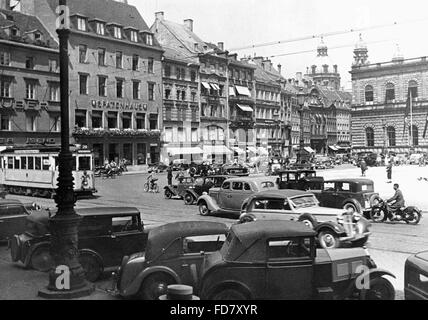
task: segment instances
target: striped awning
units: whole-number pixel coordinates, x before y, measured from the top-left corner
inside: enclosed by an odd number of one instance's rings
[[[168,153],[172,156],[179,155],[186,155],[199,154],[203,154],[204,151],[201,148],[197,147],[181,147],[183,148],[177,147],[176,148],[170,147],[172,148],[167,148]]]
[[[224,145],[214,145],[212,146],[204,146],[203,149],[203,153],[207,155],[212,154],[230,155],[233,152]]]

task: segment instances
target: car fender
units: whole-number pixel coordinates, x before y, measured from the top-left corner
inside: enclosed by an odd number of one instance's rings
[[[198,206],[204,201],[207,205],[209,210],[213,212],[220,210],[220,208],[217,203],[215,199],[208,195],[204,195],[198,198],[197,204]]]
[[[358,287],[364,285],[366,280],[372,281],[377,278],[384,276],[389,276],[395,279],[396,279],[396,276],[390,272],[384,269],[380,268],[373,268],[366,271],[356,277],[348,287],[345,291],[345,295],[347,296],[351,295],[354,290],[358,289]],[[364,299],[365,295],[365,291],[363,288],[362,292],[361,299]]]
[[[104,269],[104,262],[102,256],[97,252],[91,249],[83,249],[79,250],[79,255],[86,254],[93,256],[98,260],[102,268]]]
[[[172,186],[165,186],[164,189],[166,192],[168,190],[169,191],[173,194],[175,194],[175,192],[173,188],[170,187]]]
[[[31,258],[35,250],[41,247],[45,246],[50,247],[50,242],[46,241],[44,241],[31,246],[30,249],[27,254],[24,261],[24,267],[28,269],[30,264]]]
[[[141,287],[141,286],[146,278],[151,275],[155,273],[164,273],[170,276],[175,280],[177,284],[181,284],[181,280],[177,273],[173,270],[165,266],[155,266],[153,267],[149,267],[145,269],[137,275],[135,279],[130,284],[126,289],[122,290],[124,296],[132,296],[137,294]]]
[[[249,287],[243,283],[239,281],[230,280],[226,280],[217,284],[213,287],[207,290],[208,289],[203,289],[201,292],[201,299],[206,300],[211,299],[212,295],[219,291],[220,290],[227,288],[228,289],[235,289],[239,290],[245,294],[249,298],[247,299],[252,300],[252,296],[251,291]]]
[[[332,221],[328,221],[326,222],[322,222],[317,225],[314,229],[318,234],[321,230],[326,229],[332,231],[340,236],[342,235],[346,235],[346,231],[344,228],[344,227],[337,223]]]
[[[199,197],[199,196],[194,190],[188,189],[186,191],[185,189],[184,195],[189,194],[191,194],[194,198],[195,199],[197,200]]]

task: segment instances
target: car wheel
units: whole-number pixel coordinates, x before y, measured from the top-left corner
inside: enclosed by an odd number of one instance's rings
[[[10,241],[11,255],[12,261],[15,262],[19,261],[21,256],[21,241],[18,235],[15,235]]]
[[[172,198],[172,194],[171,191],[167,190],[166,189],[164,195],[166,199],[171,199]]]
[[[54,263],[52,258],[50,254],[50,248],[47,246],[42,246],[38,248],[37,248],[32,254],[30,262],[30,266],[34,269],[41,272],[47,272],[53,267]]]
[[[91,254],[83,253],[79,255],[79,261],[85,273],[85,276],[87,280],[91,282],[95,282],[100,278],[103,271],[103,267],[98,258]]]
[[[352,211],[352,213],[361,213],[362,209],[361,211],[361,206],[358,206],[353,203],[346,203],[343,208],[344,210],[348,211],[348,209],[351,209]]]
[[[199,208],[199,212],[201,216],[206,216],[210,215],[211,212],[210,211],[207,204],[205,203],[207,202],[202,202],[201,204],[200,202]]]
[[[309,228],[313,229],[317,227],[318,223],[316,219],[316,218],[309,214],[302,214],[297,221],[302,222],[308,226]]]
[[[237,301],[242,300],[248,300],[248,298],[244,293],[239,290],[235,289],[224,289],[219,291],[212,296],[210,300],[224,301],[225,300],[233,300]]]
[[[176,281],[170,276],[166,274],[161,273],[157,273],[149,276],[144,280],[142,284],[138,294],[138,298],[144,300],[158,300],[159,297],[167,293],[167,288],[168,286],[176,283]]]
[[[328,230],[322,230],[324,231],[320,231],[318,237],[319,243],[321,247],[327,249],[331,249],[340,247],[340,242],[339,238],[335,232]]]
[[[191,194],[187,193],[184,197],[184,203],[187,205],[191,205],[193,204],[195,200],[193,196]]]
[[[379,277],[370,282],[370,287],[371,288],[366,291],[363,299],[366,300],[394,300],[395,298],[395,290],[393,286],[390,281],[382,277]]]

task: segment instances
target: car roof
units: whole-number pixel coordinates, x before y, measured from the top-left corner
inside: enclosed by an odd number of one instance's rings
[[[416,254],[416,257],[422,260],[426,260],[424,261],[428,262],[428,251],[426,251]]]
[[[111,216],[109,215],[116,216],[126,216],[138,214],[139,215],[140,213],[138,209],[134,207],[97,207],[93,208],[88,208],[76,209],[76,213],[82,216]]]
[[[290,189],[283,189],[279,190],[268,190],[262,191],[257,193],[252,196],[252,199],[264,198],[281,199],[298,196],[307,195],[312,195],[312,194],[305,191]]]
[[[327,183],[338,182],[349,183],[366,184],[371,184],[375,183],[373,181],[369,179],[357,178],[345,178],[341,179],[331,179],[324,182]]]
[[[314,236],[316,235],[315,231],[310,228],[304,223],[291,221],[277,220],[260,220],[258,221],[233,225],[231,229],[234,234],[245,247],[249,247],[258,240],[267,239],[280,238],[297,237]]]
[[[316,171],[315,170],[305,169],[298,169],[296,170],[282,170],[278,171],[279,174],[294,173],[316,173]]]
[[[158,254],[176,239],[186,237],[220,234],[226,234],[229,229],[226,224],[218,222],[206,221],[188,221],[184,222],[177,222],[166,224],[150,230],[148,238],[148,245],[146,249],[146,256],[148,260]]]
[[[269,182],[274,182],[276,178],[277,177],[268,177],[270,176],[264,177],[254,177],[244,176],[242,177],[236,177],[228,179],[225,181],[236,182],[243,182],[241,181],[248,182],[253,182],[257,184],[257,183],[266,182],[271,181]]]

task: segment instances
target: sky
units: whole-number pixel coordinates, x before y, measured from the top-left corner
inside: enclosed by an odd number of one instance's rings
[[[205,41],[215,43],[224,42],[226,50],[237,53],[240,57],[251,55],[270,57],[275,66],[281,63],[283,75],[287,78],[295,77],[296,72],[306,72],[307,68],[312,65],[316,55],[316,49],[321,40],[318,36],[322,34],[343,31],[343,34],[324,37],[324,42],[329,48],[329,55],[333,64],[337,64],[342,77],[342,86],[351,90],[351,80],[349,72],[353,61],[353,50],[361,32],[369,50],[369,61],[373,63],[390,61],[397,50],[397,44],[405,58],[428,56],[428,42],[425,37],[425,33],[428,28],[428,0],[360,0],[356,1],[342,0],[181,0],[128,0],[129,3],[136,6],[149,26],[154,22],[156,11],[165,11],[165,19],[177,22],[190,18],[194,20],[194,32]],[[238,50],[230,50],[265,43],[293,39],[303,37],[315,37],[308,40],[289,42],[270,46]]]

